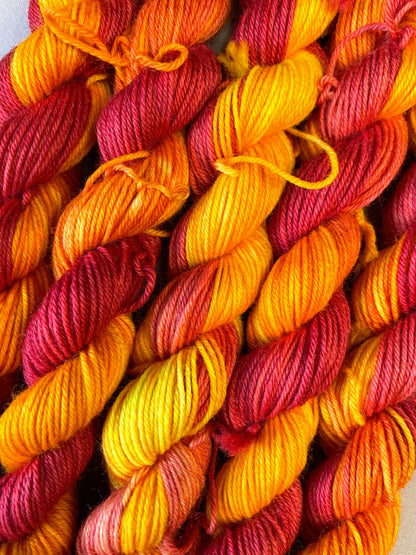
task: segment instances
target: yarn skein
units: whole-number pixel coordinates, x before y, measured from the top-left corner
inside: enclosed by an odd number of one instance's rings
[[[94,33],[110,48],[114,40],[128,25],[136,10],[135,2],[126,2],[120,7],[116,1],[51,1],[41,0],[30,4],[29,18],[32,34],[0,62],[1,90],[0,94],[2,202],[0,209],[0,227],[4,248],[1,260],[2,287],[0,313],[2,336],[0,373],[12,372],[20,364],[23,333],[33,311],[40,302],[52,282],[52,276],[45,258],[52,228],[64,206],[70,199],[80,178],[71,168],[83,158],[95,141],[97,119],[111,93],[107,79],[108,67],[98,60],[92,58],[77,47],[75,34],[69,42],[62,42],[51,26],[53,21],[58,29],[69,16],[88,32]],[[12,553],[62,552],[75,526],[74,517],[58,523],[64,512],[58,510],[51,516],[50,525],[61,528],[61,538],[53,538],[44,530],[27,540],[17,541],[40,523],[48,511],[48,501],[43,499],[56,495],[56,491],[46,489],[46,466],[42,471],[34,463],[24,479],[18,475],[9,475],[0,479],[0,530],[1,552]],[[64,472],[54,480],[66,481],[68,474]],[[15,494],[24,490],[17,504]],[[4,387],[2,392],[4,399],[9,392]],[[44,461],[50,465],[50,456]],[[81,463],[73,459],[74,466]]]
[[[1,480],[2,542],[0,551],[22,553],[69,553],[74,534],[75,504],[71,488],[88,462],[94,447],[96,434],[93,419],[101,412],[125,373],[133,345],[134,327],[129,313],[144,304],[153,289],[162,224],[182,206],[189,193],[189,172],[185,141],[181,130],[199,111],[221,81],[220,66],[207,47],[194,44],[209,37],[225,19],[225,3],[204,8],[205,18],[200,26],[187,16],[184,3],[166,5],[164,14],[160,9],[161,4],[151,0],[144,5],[131,32],[117,40],[116,48],[109,51],[98,35],[93,35],[68,16],[54,32],[65,44],[77,41],[77,49],[102,57],[116,66],[118,92],[101,113],[97,126],[98,142],[103,163],[88,181],[84,189],[68,206],[59,220],[55,234],[52,259],[56,281],[50,289],[28,327],[23,346],[23,370],[28,389],[16,397],[0,419],[0,460],[8,474]],[[176,25],[181,18],[187,26],[187,40],[182,40],[183,30]],[[68,29],[77,31],[79,39],[74,39]]]
[[[167,0],[163,2],[152,1],[147,3],[139,15],[140,26],[136,24],[137,29],[146,29],[137,34],[136,40],[149,43],[152,48],[160,49],[173,42],[188,51],[189,71],[178,75],[175,81],[163,81],[160,85],[172,95],[168,102],[161,102],[161,107],[168,106],[168,116],[164,125],[183,127],[202,106],[196,103],[197,97],[203,95],[204,100],[219,86],[221,79],[220,67],[213,55],[206,46],[199,45],[195,43],[206,40],[223,25],[229,9],[229,0],[210,0],[202,4],[188,0],[176,3],[177,9],[173,11],[173,3]],[[78,537],[77,553],[128,553],[150,551],[161,542],[167,526],[166,502],[157,495],[157,487],[161,485],[161,477],[156,475],[156,481],[142,499],[137,499],[135,492],[135,484],[146,477],[146,472],[138,473],[132,477],[130,488],[119,490],[94,511],[83,526]],[[171,500],[177,505],[176,513],[168,524],[172,532],[183,523],[189,503],[194,485],[190,479],[190,491],[183,491],[183,497],[177,496]],[[206,458],[210,447],[208,438],[203,437],[193,441],[194,456]],[[144,504],[144,510],[148,513],[146,518],[137,517],[134,507],[140,502]],[[134,426],[134,415],[129,413],[122,417],[127,426]],[[144,131],[153,131],[153,126],[146,126],[139,118],[138,123]],[[129,451],[135,447],[129,438],[123,448]],[[199,480],[203,484],[205,470],[201,468]],[[149,106],[145,104],[143,112],[150,118]],[[148,82],[149,95],[154,88],[154,83]],[[170,166],[177,173],[177,163],[173,161]],[[166,469],[165,481],[173,480]],[[140,416],[149,417],[149,412],[143,413],[139,408]],[[176,457],[182,456],[179,449]],[[155,99],[160,98],[156,90]],[[115,479],[112,485],[117,486]],[[109,121],[109,126],[114,124]],[[156,206],[160,205],[159,199]]]
[[[302,121],[315,106],[322,69],[320,60],[306,48],[319,37],[335,13],[328,2],[274,2],[260,0],[249,3],[228,49],[227,67],[233,77],[210,102],[190,129],[188,146],[192,167],[192,185],[197,200],[176,227],[170,243],[170,282],[153,303],[135,338],[133,380],[123,389],[108,414],[103,431],[103,450],[115,491],[89,518],[81,531],[78,544],[80,553],[98,553],[199,552],[198,526],[188,526],[180,533],[185,536],[177,546],[175,535],[196,504],[203,490],[210,457],[211,438],[208,423],[223,405],[228,382],[240,348],[242,337],[241,316],[255,300],[270,266],[272,254],[264,223],[278,201],[286,183],[294,164],[293,148],[285,130]]]
[[[315,115],[321,137],[333,147],[338,156],[339,175],[330,187],[316,191],[288,186],[269,223],[268,230],[277,260],[263,285],[259,299],[248,318],[247,337],[250,353],[240,359],[231,378],[225,405],[214,433],[221,448],[232,456],[217,474],[211,512],[216,521],[215,537],[206,544],[205,553],[286,553],[299,531],[302,512],[302,492],[298,479],[307,461],[309,445],[315,434],[319,418],[318,397],[333,381],[343,363],[350,329],[350,314],[342,286],[360,255],[362,228],[365,236],[374,239],[374,233],[362,214],[362,209],[384,190],[398,171],[405,157],[407,146],[407,129],[402,113],[414,103],[414,91],[403,95],[402,80],[410,78],[401,71],[414,45],[405,43],[396,21],[369,53],[360,51],[350,65],[342,65],[343,56],[336,49],[342,33],[346,36],[359,24],[363,2],[358,2],[341,15],[335,35],[335,55],[338,60],[336,88]],[[326,155],[319,153],[300,168],[297,174],[304,181],[320,180],[329,171]],[[365,259],[375,254],[370,247],[364,254]]]
[[[88,152],[95,140],[95,128],[98,117],[110,93],[103,64],[90,58],[73,46],[59,40],[44,21],[43,16],[47,9],[68,10],[79,23],[100,36],[101,40],[110,46],[116,35],[123,31],[132,15],[133,5],[127,2],[120,7],[116,1],[56,1],[41,0],[30,3],[29,18],[32,34],[0,61],[0,239],[1,243],[0,272],[0,404],[7,400],[13,379],[10,375],[20,366],[23,335],[29,319],[52,283],[52,276],[45,258],[50,240],[51,231],[79,181],[79,177],[71,170]]]
[[[323,444],[328,454],[328,459],[316,469],[307,482],[305,494],[305,535],[311,543],[303,552],[309,554],[329,553],[346,554],[364,553],[381,555],[389,553],[397,536],[400,514],[399,490],[408,482],[415,468],[416,442],[416,321],[415,317],[416,297],[415,293],[416,259],[416,163],[412,164],[401,180],[383,216],[384,234],[389,240],[389,245],[366,267],[352,290],[353,331],[352,338],[355,346],[346,359],[341,372],[333,384],[320,398],[320,432]]]

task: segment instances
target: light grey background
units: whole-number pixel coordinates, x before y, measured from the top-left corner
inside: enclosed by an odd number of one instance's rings
[[[11,49],[21,42],[30,32],[28,23],[27,14],[29,0],[0,0],[0,57],[2,57]]]
[[[3,57],[10,49],[14,47],[29,34],[29,29],[27,21],[27,12],[29,0],[0,0],[0,57]],[[411,555],[416,554],[416,475],[402,492],[402,514],[398,539],[391,553],[394,555]]]

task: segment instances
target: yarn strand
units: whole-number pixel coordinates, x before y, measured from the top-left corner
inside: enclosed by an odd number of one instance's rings
[[[142,169],[132,160],[120,160],[120,152],[115,152],[112,144],[105,145],[104,152],[110,153],[115,165],[104,167],[105,179],[97,173],[87,186],[98,196],[108,180],[131,179],[130,187],[136,189],[139,202],[131,217],[125,219],[133,229],[138,228],[145,236],[159,234],[158,226],[170,215],[181,207],[187,195],[183,186],[189,182],[188,163],[183,135],[177,133],[190,123],[219,85],[221,78],[220,67],[211,51],[200,43],[212,36],[223,24],[229,9],[229,0],[210,0],[205,2],[160,0],[148,0],[143,6],[129,39],[131,68],[127,68],[126,77],[130,82],[130,70],[143,53],[164,65],[156,72],[154,67],[137,67],[140,88],[134,89],[126,119],[121,120],[116,130],[109,113],[98,132],[99,142],[103,129],[123,138],[128,149],[138,140],[127,135],[131,117],[139,140],[135,150],[151,152],[151,156],[138,161]],[[205,460],[209,460],[210,442],[206,432],[197,435],[171,451],[171,464],[162,458],[154,465],[152,439],[148,437],[147,424],[154,415],[153,406],[141,407],[142,400],[154,397],[163,407],[160,416],[166,423],[154,427],[155,440],[165,446],[164,429],[180,430],[183,417],[192,406],[190,392],[197,389],[199,380],[193,373],[181,378],[181,369],[190,363],[193,368],[205,361],[213,390],[224,388],[225,375],[224,362],[215,352],[215,342],[202,336],[198,346],[199,360],[196,355],[178,357],[178,370],[161,382],[161,389],[150,376],[149,392],[141,396],[132,391],[132,406],[116,424],[106,422],[103,437],[103,448],[113,490],[109,498],[93,511],[81,528],[77,541],[77,553],[93,554],[157,552],[160,546],[172,552],[176,547],[175,535],[196,503],[205,479]],[[171,420],[165,405],[173,399],[176,379],[179,391],[178,412]],[[110,434],[116,442],[119,436],[116,425],[125,426],[126,437],[118,449],[113,449],[106,439]],[[153,133],[161,140],[160,134],[167,135],[159,144],[160,154],[155,160],[155,148],[149,141],[153,142]],[[193,533],[183,533],[180,545],[191,545],[195,540]],[[129,391],[128,385],[118,396],[111,410],[115,411]],[[135,79],[113,98],[135,87]],[[193,463],[200,465],[200,470],[189,479]],[[210,406],[201,426],[208,422],[211,411]],[[188,450],[192,459],[182,467]],[[114,115],[119,113],[118,105],[114,102]],[[172,64],[169,72],[165,72],[167,63]],[[154,158],[153,167],[144,172]],[[143,416],[145,423],[136,422]],[[104,225],[101,232],[108,233]],[[169,143],[176,144],[175,151]],[[132,460],[126,464],[125,457]],[[146,464],[137,463],[144,459]]]
[[[315,182],[311,182],[300,179],[293,175],[281,169],[276,165],[258,157],[250,156],[235,156],[228,159],[217,160],[214,164],[215,168],[222,173],[236,178],[240,175],[238,170],[233,167],[238,164],[248,163],[265,167],[272,173],[279,176],[288,182],[301,188],[315,190],[323,188],[333,183],[339,172],[339,166],[336,152],[326,143],[313,135],[292,128],[285,131],[295,136],[308,140],[315,145],[321,148],[328,156],[330,162],[331,168],[329,175],[325,179]]]

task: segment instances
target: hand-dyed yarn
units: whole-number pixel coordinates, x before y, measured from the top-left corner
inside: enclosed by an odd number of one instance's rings
[[[81,25],[98,35],[103,42],[110,46],[116,35],[120,33],[131,17],[132,5],[128,1],[121,6],[115,1],[58,1],[41,0],[31,2],[29,17],[32,34],[0,62],[0,236],[1,246],[0,271],[0,401],[6,400],[9,394],[6,377],[21,365],[22,338],[28,322],[52,282],[52,277],[45,259],[52,229],[78,181],[77,176],[70,171],[86,154],[95,140],[95,129],[98,116],[109,96],[109,89],[103,64],[93,60],[70,44],[63,43],[42,20],[46,12],[60,13],[65,10]]]
[[[397,535],[400,512],[400,501],[398,490],[406,484],[415,468],[416,442],[416,321],[415,317],[416,297],[415,291],[416,265],[416,165],[412,165],[403,177],[384,216],[385,234],[393,244],[384,250],[370,263],[357,281],[352,292],[353,338],[356,345],[347,358],[339,375],[333,384],[320,398],[320,435],[330,457],[312,474],[307,484],[305,510],[305,528],[312,542],[304,552],[310,554],[337,553],[346,555],[361,553],[383,555],[390,552]]]
[[[133,345],[134,329],[129,313],[142,305],[150,295],[155,281],[154,269],[159,249],[159,226],[182,206],[189,192],[189,173],[185,142],[180,130],[196,115],[221,80],[219,64],[208,48],[193,44],[215,31],[226,15],[204,12],[217,23],[200,26],[185,18],[189,31],[185,43],[190,49],[174,44],[183,38],[176,25],[183,12],[169,3],[165,16],[171,23],[170,30],[160,24],[160,3],[150,1],[144,6],[131,33],[118,39],[111,53],[99,37],[85,33],[85,28],[80,29],[78,48],[100,56],[116,64],[119,92],[106,106],[98,121],[98,140],[103,163],[87,183],[82,193],[70,203],[57,224],[53,252],[53,263],[56,280],[28,327],[23,348],[23,372],[29,388],[16,398],[0,419],[0,460],[9,474],[2,480],[4,539],[17,542],[3,545],[5,552],[28,553],[68,553],[74,532],[75,504],[69,490],[87,464],[95,444],[95,433],[91,422],[103,409],[125,372]],[[64,27],[55,31],[65,43],[74,40]],[[65,20],[66,24],[77,29],[75,22]],[[162,38],[161,27],[169,34]]]
[[[85,30],[94,34],[110,48],[114,40],[128,25],[136,9],[134,2],[126,2],[120,7],[117,1],[49,1],[31,2],[29,14],[32,35],[1,61],[0,76],[2,86],[0,91],[2,203],[0,210],[0,222],[3,252],[1,259],[1,292],[0,311],[2,337],[0,363],[2,373],[12,372],[20,363],[23,332],[33,311],[39,303],[53,280],[45,259],[51,229],[72,193],[79,178],[69,170],[83,158],[95,140],[97,119],[111,91],[106,81],[108,68],[78,49],[75,34],[69,42],[63,42],[52,29],[50,23],[59,28],[63,18],[69,17]],[[82,472],[85,463],[79,453],[91,453],[93,443],[83,431],[74,442],[57,453],[46,452],[41,461],[35,459],[19,471],[7,475],[0,480],[0,553],[66,553],[75,529],[74,515],[65,510],[72,504],[67,496],[53,512],[49,510],[73,481],[73,474]],[[15,414],[27,439],[36,443],[36,431],[24,417],[43,420],[33,406]],[[7,449],[20,444],[22,437],[6,417],[1,443]],[[41,410],[46,398],[42,395],[38,399],[32,398],[33,405]],[[65,406],[65,401],[56,394],[54,402]],[[15,469],[2,460],[7,470]],[[46,524],[31,534],[46,519]],[[61,329],[57,333],[64,336],[66,331]],[[60,530],[55,538],[52,530]],[[7,439],[7,433],[12,433],[12,439]],[[45,427],[43,434],[50,435]]]
[[[271,249],[263,224],[281,196],[286,180],[277,173],[283,171],[290,175],[294,162],[292,144],[285,131],[305,118],[312,111],[318,96],[318,83],[323,73],[320,60],[306,48],[319,37],[335,12],[326,0],[315,3],[310,16],[305,2],[280,3],[261,0],[250,2],[230,44],[225,62],[233,77],[210,102],[191,128],[187,144],[192,164],[192,185],[198,200],[176,226],[170,245],[170,282],[152,305],[136,336],[134,353],[135,377],[119,395],[108,415],[103,432],[103,449],[115,491],[87,522],[80,535],[80,552],[121,553],[174,552],[178,550],[200,552],[197,527],[186,527],[185,545],[175,546],[175,536],[201,495],[209,462],[210,436],[207,424],[223,405],[228,382],[239,351],[242,333],[240,317],[255,300],[271,262]],[[208,4],[219,7],[222,3],[217,1]]]
[[[60,259],[57,265],[65,264],[66,258],[84,247],[86,235],[90,244],[99,243],[111,233],[114,239],[143,232],[158,233],[157,226],[184,202],[184,188],[188,183],[188,162],[185,143],[180,130],[191,121],[221,82],[220,66],[210,50],[199,42],[206,40],[220,28],[228,14],[229,0],[209,0],[204,2],[160,0],[149,0],[140,11],[130,42],[138,52],[157,58],[157,63],[174,63],[178,54],[186,57],[178,69],[168,72],[149,69],[144,71],[111,101],[101,117],[98,127],[98,137],[102,153],[106,159],[130,152],[152,152],[146,159],[126,169],[127,186],[120,191],[119,176],[103,183],[98,191],[87,190],[76,203],[71,215],[76,242],[69,250],[65,245],[68,236],[59,227],[55,246],[59,245]],[[175,466],[162,462],[152,468],[160,450],[147,443],[158,437],[163,443],[163,425],[154,429],[155,409],[161,409],[160,417],[169,420],[169,401],[175,394],[175,372],[171,373],[164,393],[162,381],[159,386],[164,398],[156,398],[157,406],[151,403],[152,388],[145,397],[139,392],[134,394],[144,406],[137,406],[135,401],[126,410],[119,408],[134,382],[117,399],[112,412],[124,436],[114,450],[106,439],[110,433],[116,442],[120,436],[117,429],[111,430],[113,416],[109,419],[104,436],[104,449],[112,483],[117,490],[89,517],[80,532],[77,547],[78,553],[134,553],[149,552],[181,526],[203,485],[206,467],[199,461],[209,460],[210,442],[206,434],[185,442],[170,453]],[[180,414],[190,403],[197,367],[190,381],[178,383],[177,387],[186,387],[185,399],[178,399],[178,421],[168,426],[178,427],[186,414]],[[86,218],[93,212],[86,200],[93,194],[99,199],[93,207],[101,222],[86,231],[84,225],[77,223],[81,214]],[[197,478],[179,464],[183,458],[185,462],[189,456],[193,457],[188,464],[191,472],[193,460],[200,469]],[[125,346],[112,345],[112,350],[123,347],[126,357],[130,354],[131,342]],[[194,353],[190,356],[199,367],[204,361]],[[132,182],[132,169],[144,178]],[[208,339],[200,349],[211,351]],[[156,378],[150,378],[149,387],[157,387]],[[179,324],[175,322],[169,327],[173,333]],[[144,430],[136,420],[144,420]],[[120,409],[122,414],[120,420],[117,416]],[[143,239],[134,239],[141,245]]]
[[[248,317],[247,338],[251,352],[239,360],[230,382],[226,402],[215,434],[221,447],[232,456],[217,474],[213,510],[217,521],[215,539],[206,546],[206,553],[226,553],[269,554],[286,553],[299,531],[302,508],[302,495],[298,478],[307,462],[308,448],[318,425],[318,395],[328,387],[341,367],[346,350],[350,326],[349,309],[341,287],[357,261],[361,245],[360,223],[367,230],[361,209],[382,192],[400,168],[407,149],[407,130],[402,114],[414,101],[413,91],[407,96],[401,93],[396,81],[403,78],[402,67],[413,45],[406,45],[398,28],[392,24],[381,41],[374,44],[372,52],[362,52],[343,63],[344,50],[338,55],[337,49],[336,88],[314,116],[316,128],[323,139],[331,144],[338,156],[339,174],[330,187],[315,192],[289,185],[270,220],[268,230],[277,259],[262,288],[258,301]],[[319,181],[329,172],[325,154],[318,154],[300,168],[297,174],[304,181]],[[362,6],[360,2],[341,14],[335,35],[335,46],[359,24]]]
[[[347,357],[340,373],[334,384],[320,397],[320,436],[329,456],[328,460],[315,471],[307,484],[305,504],[305,537],[312,542],[304,553],[328,553],[351,554],[358,553],[384,554],[390,551],[397,533],[399,517],[399,489],[407,482],[414,468],[415,410],[414,406],[415,336],[412,312],[414,308],[415,182],[415,170],[413,166],[404,176],[383,218],[384,234],[391,242],[398,240],[371,262],[355,284],[352,295],[353,327],[351,342],[356,346]],[[383,111],[392,116],[395,107],[407,109],[414,100],[414,66],[416,42],[414,38],[416,7],[414,2],[390,2],[382,10],[370,2],[368,11],[364,10],[366,22],[387,20],[387,31],[399,47],[399,64],[389,97]],[[365,34],[354,42],[353,53],[360,49],[366,53],[377,44],[373,34]],[[355,19],[358,12],[349,9],[346,21]],[[394,64],[385,60],[383,75]],[[393,153],[392,145],[397,143],[390,140],[386,147]],[[374,71],[369,77],[374,80]]]

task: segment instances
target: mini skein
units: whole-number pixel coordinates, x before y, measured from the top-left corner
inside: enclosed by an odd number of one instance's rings
[[[121,6],[115,1],[58,1],[41,0],[30,2],[29,20],[32,33],[25,41],[3,58],[0,64],[0,312],[0,405],[9,397],[12,380],[10,376],[21,364],[22,339],[28,322],[52,282],[52,276],[45,258],[50,241],[51,231],[64,207],[70,199],[79,182],[79,176],[71,170],[86,154],[94,142],[97,119],[110,94],[105,67],[72,46],[59,40],[43,20],[44,13],[52,8],[56,11],[70,9],[72,17],[85,27],[98,34],[103,42],[110,46],[116,35],[123,31],[132,15],[132,6],[128,1]]]
[[[308,2],[280,2],[259,0],[244,3],[245,12],[229,47],[226,63],[232,77],[211,100],[190,129],[188,147],[192,165],[192,185],[197,201],[180,221],[171,239],[169,268],[171,281],[153,303],[135,338],[133,380],[123,389],[110,410],[103,431],[103,450],[115,491],[89,518],[80,533],[78,545],[80,553],[200,553],[199,526],[192,519],[192,510],[203,490],[210,457],[210,421],[220,409],[225,399],[227,385],[239,351],[242,338],[241,316],[254,302],[270,266],[272,254],[264,224],[280,197],[294,164],[292,144],[285,130],[302,121],[314,108],[318,95],[318,83],[323,74],[320,59],[306,48],[321,34],[335,13],[329,1],[318,1],[312,5]],[[321,182],[303,184],[307,186],[323,186],[328,182],[323,178]],[[176,534],[190,513],[190,518],[177,539]],[[222,5],[218,0],[208,5]]]
[[[107,237],[110,222],[113,239],[140,232],[159,234],[159,223],[180,208],[186,197],[189,176],[186,146],[181,130],[192,120],[221,82],[221,67],[207,46],[198,44],[210,38],[224,23],[229,9],[229,0],[192,1],[148,0],[140,11],[130,41],[137,52],[157,58],[154,68],[142,72],[135,80],[112,99],[103,113],[98,125],[98,140],[105,158],[119,156],[121,152],[152,151],[149,157],[135,166],[134,171],[144,175],[143,182],[137,183],[137,193],[130,178],[129,187],[124,187],[121,195],[115,178],[97,193],[99,205],[94,208],[102,223],[89,231],[92,239]],[[191,507],[193,482],[187,476],[183,476],[191,491],[171,492],[173,511],[167,504],[162,491],[162,476],[155,472],[142,471],[134,464],[132,473],[122,465],[121,470],[118,461],[130,456],[139,446],[135,418],[152,419],[152,409],[133,407],[122,413],[120,423],[128,434],[132,433],[114,454],[117,465],[110,464],[108,445],[104,439],[104,448],[113,487],[118,489],[106,501],[93,512],[81,529],[77,543],[77,553],[127,553],[150,552],[161,542],[165,534],[173,533],[182,523]],[[76,223],[80,214],[91,215],[91,208],[84,204],[88,191],[74,206],[71,216],[79,244],[85,240],[85,229]],[[203,438],[194,442],[195,457],[206,457],[205,453],[209,451],[209,440]],[[58,227],[56,245],[64,245],[66,237]],[[180,56],[181,66],[168,72],[161,64],[176,64]],[[175,483],[168,473],[164,478],[173,487]],[[147,479],[147,487],[141,493],[140,482]],[[199,481],[204,483],[204,468],[201,468]],[[164,413],[166,398],[161,401]],[[129,342],[128,355],[133,346]]]
[[[305,535],[312,542],[303,553],[310,554],[332,553],[350,555],[361,553],[380,555],[389,553],[396,539],[400,514],[399,490],[408,482],[415,468],[416,446],[416,320],[415,316],[416,298],[415,280],[416,276],[416,163],[412,164],[401,180],[392,199],[383,216],[384,234],[391,246],[384,249],[366,268],[355,284],[352,293],[353,329],[352,338],[355,346],[346,359],[341,371],[334,383],[320,398],[320,434],[329,458],[310,476],[305,493]]]
[[[109,68],[100,61],[89,56],[70,41],[65,43],[57,36],[53,26],[65,25],[62,20],[69,16],[87,31],[95,34],[110,48],[114,40],[127,26],[136,11],[134,2],[126,2],[121,6],[113,0],[99,1],[31,1],[29,13],[32,35],[2,60],[0,68],[0,99],[2,202],[0,213],[1,238],[3,247],[1,261],[2,291],[0,299],[1,355],[1,373],[11,372],[20,364],[23,333],[33,311],[41,301],[52,281],[52,274],[45,259],[51,231],[60,213],[79,185],[79,175],[70,169],[83,158],[95,141],[97,119],[110,95],[110,88],[107,82]],[[3,476],[0,481],[0,553],[55,553],[66,552],[75,530],[75,514],[65,514],[70,502],[68,497],[49,515],[49,509],[59,498],[59,489],[54,482],[67,486],[71,472],[83,470],[85,463],[63,448],[63,458],[69,456],[69,471],[60,466],[61,457],[48,452],[40,465],[37,460],[23,471]],[[92,444],[85,440],[86,434],[80,434],[78,448],[91,452]],[[50,480],[54,463],[61,471]],[[47,518],[47,522],[35,534],[30,533]],[[27,428],[24,433],[31,438],[32,430]],[[54,529],[60,530],[56,537],[50,531]],[[19,442],[22,436],[14,436],[13,441]],[[8,391],[5,387],[1,392],[6,398]],[[24,412],[17,417],[25,418]]]
[[[112,63],[116,69],[117,93],[104,109],[97,124],[98,141],[103,164],[88,180],[84,189],[68,206],[59,220],[55,234],[52,259],[56,281],[50,289],[28,327],[23,346],[23,370],[28,389],[16,397],[0,419],[0,459],[8,474],[2,480],[1,520],[5,523],[3,540],[12,540],[0,546],[5,553],[69,553],[74,535],[76,511],[72,488],[91,456],[96,438],[93,419],[101,412],[125,373],[133,346],[134,328],[130,314],[147,300],[155,283],[155,267],[162,231],[159,227],[181,207],[189,194],[189,169],[185,143],[181,130],[200,110],[221,80],[220,66],[208,48],[194,43],[209,37],[225,19],[225,2],[218,13],[206,8],[203,26],[187,17],[187,41],[182,41],[183,29],[177,27],[178,18],[183,18],[184,3],[166,2],[164,13],[160,2],[150,0],[140,11],[134,28],[116,40],[111,51],[99,37],[71,18],[71,13],[51,23],[54,34],[66,44],[76,44],[76,48]],[[111,17],[118,21],[119,10]]]
[[[309,445],[315,434],[319,418],[318,397],[334,380],[344,359],[350,328],[349,310],[342,286],[360,255],[362,233],[372,235],[361,210],[384,190],[398,171],[405,157],[407,146],[407,127],[402,115],[416,100],[412,89],[407,96],[398,83],[410,77],[400,71],[413,47],[405,42],[397,26],[404,12],[369,53],[358,51],[353,60],[345,57],[352,47],[347,41],[343,51],[336,46],[361,22],[363,3],[359,2],[346,9],[340,17],[335,35],[334,56],[329,68],[337,61],[336,77],[324,79],[323,104],[313,117],[314,127],[321,137],[333,147],[338,156],[339,174],[330,187],[314,191],[288,185],[269,223],[268,230],[277,260],[263,285],[258,301],[248,317],[247,339],[251,352],[239,360],[231,378],[225,405],[214,433],[222,449],[231,456],[217,474],[211,512],[216,520],[214,539],[207,543],[205,553],[226,553],[269,554],[286,553],[299,531],[302,511],[302,493],[298,479],[307,461]],[[317,154],[298,169],[297,176],[306,181],[319,181],[329,172],[326,154]],[[336,87],[329,95],[325,89],[327,83]],[[364,260],[375,253],[364,251]]]
[[[384,250],[367,267],[355,284],[352,295],[353,328],[350,342],[354,347],[347,356],[339,376],[319,400],[321,441],[329,457],[312,475],[307,484],[305,498],[304,537],[312,543],[303,552],[344,554],[367,553],[381,555],[389,552],[395,540],[398,527],[400,502],[398,491],[408,480],[414,468],[415,410],[414,406],[415,338],[412,312],[414,308],[415,170],[414,165],[404,176],[389,207],[383,216],[384,234],[394,245]],[[375,46],[389,46],[389,42],[399,46],[399,63],[382,111],[391,117],[397,109],[408,109],[411,101],[415,102],[415,38],[416,2],[391,2],[382,7],[370,2],[367,11],[360,2],[338,23],[344,31],[360,13],[375,31],[382,28],[390,38],[379,43],[381,34],[364,33],[345,48],[345,55],[371,54]],[[378,63],[385,75],[393,66],[391,57]],[[397,143],[389,141],[388,149],[391,153]],[[410,122],[415,122],[413,107]],[[372,104],[375,97],[369,95]]]

